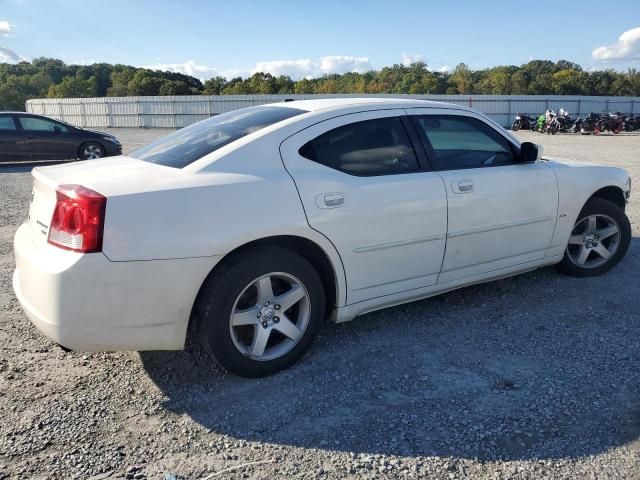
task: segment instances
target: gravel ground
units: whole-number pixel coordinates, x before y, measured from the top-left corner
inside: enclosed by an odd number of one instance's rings
[[[369,314],[351,323],[327,326],[305,359],[289,370],[265,379],[247,381],[204,366],[193,354],[182,352],[87,354],[62,351],[31,327],[13,295],[10,282],[13,266],[12,237],[18,225],[25,219],[31,185],[27,166],[0,167],[0,474],[3,478],[139,478],[162,479],[231,478],[382,478],[485,479],[640,478],[640,239],[640,207],[637,192],[628,208],[634,231],[631,249],[621,264],[606,276],[590,279],[566,278],[550,268]],[[634,185],[640,185],[640,135],[627,134],[593,137],[518,133],[544,145],[547,155],[623,166],[632,173]],[[127,151],[164,131],[118,130]]]

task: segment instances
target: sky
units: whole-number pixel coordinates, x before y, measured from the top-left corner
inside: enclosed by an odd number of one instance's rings
[[[183,72],[205,80],[216,75],[228,77],[247,76],[257,71],[289,75],[295,79],[319,76],[326,73],[362,72],[398,63],[424,62],[433,70],[448,71],[462,61],[474,69],[503,65],[520,65],[533,59],[570,60],[589,70],[609,68],[640,68],[640,0],[617,0],[611,3],[587,0],[575,1],[405,0],[322,0],[207,1],[200,0],[0,0],[0,62],[14,63],[43,56],[61,59],[69,64],[116,63]]]

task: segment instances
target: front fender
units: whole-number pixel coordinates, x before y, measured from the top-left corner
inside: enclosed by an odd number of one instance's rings
[[[579,214],[585,204],[597,191],[607,187],[617,187],[625,194],[630,189],[629,175],[625,170],[620,168],[574,162],[569,162],[550,160],[549,164],[555,172],[558,184],[558,217],[555,232],[547,256],[562,255]]]

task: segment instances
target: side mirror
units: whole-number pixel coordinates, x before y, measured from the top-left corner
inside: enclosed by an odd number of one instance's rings
[[[523,142],[521,145],[520,155],[521,159],[521,163],[530,163],[534,162],[542,157],[543,147],[531,142]]]
[[[54,133],[58,133],[58,134],[62,132],[62,130],[59,126],[55,125],[53,128]]]

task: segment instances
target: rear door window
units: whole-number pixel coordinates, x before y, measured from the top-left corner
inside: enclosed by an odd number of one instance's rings
[[[0,130],[9,131],[13,131],[17,130],[13,117],[9,116],[0,116]]]
[[[399,117],[387,117],[357,122],[342,126],[329,131],[317,137],[306,144],[299,151],[300,155],[311,160],[326,166],[349,174],[361,176],[386,175],[412,172],[419,169],[418,162],[412,145]]]

